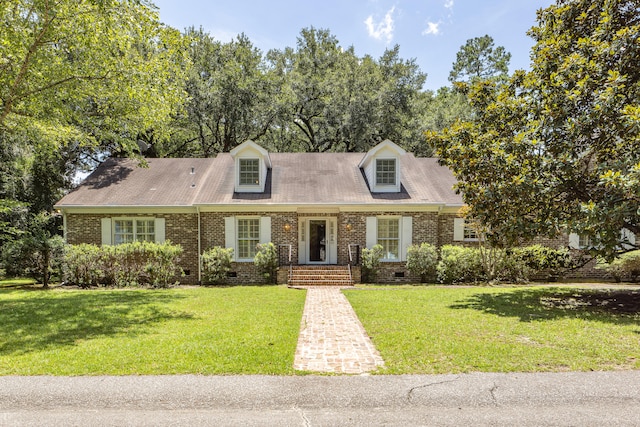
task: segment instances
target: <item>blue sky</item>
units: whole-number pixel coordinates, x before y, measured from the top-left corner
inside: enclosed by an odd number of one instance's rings
[[[204,0],[155,0],[162,22],[181,30],[189,26],[202,27],[219,41],[227,42],[243,31],[263,53],[274,48],[295,47],[296,39],[302,28],[313,26],[330,30],[343,47],[354,46],[357,56],[368,54],[378,59],[386,48],[399,43],[401,58],[415,58],[422,71],[428,74],[425,89],[435,89],[449,84],[447,78],[459,49],[468,39],[488,34],[494,38],[496,46],[504,46],[512,55],[510,71],[520,68],[529,69],[529,55],[533,42],[525,32],[535,24],[536,10],[554,4],[552,0],[335,0],[309,1],[279,0],[262,1],[238,0],[217,1]]]

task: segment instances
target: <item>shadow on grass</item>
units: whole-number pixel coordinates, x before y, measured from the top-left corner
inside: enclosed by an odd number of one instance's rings
[[[184,296],[152,292],[75,292],[51,294],[46,292],[34,296],[34,292],[7,290],[0,293],[0,355],[15,355],[44,350],[60,346],[70,346],[86,340],[122,334],[126,336],[134,336],[145,333],[151,326],[171,319],[190,319],[191,315],[174,311],[168,306],[171,302]],[[1,300],[2,295],[10,295],[15,293],[25,296]]]
[[[454,309],[473,309],[504,317],[517,317],[523,322],[530,322],[540,320],[548,320],[567,317],[595,319],[620,324],[640,324],[640,291],[616,290],[584,290],[550,288],[522,289],[501,293],[479,293],[450,307]]]

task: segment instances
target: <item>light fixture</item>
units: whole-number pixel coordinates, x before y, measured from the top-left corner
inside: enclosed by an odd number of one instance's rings
[[[289,232],[291,229],[291,224],[288,222],[286,222],[283,227],[285,232]]]
[[[349,222],[347,222],[345,227],[348,232],[350,232],[352,229],[352,224]]]

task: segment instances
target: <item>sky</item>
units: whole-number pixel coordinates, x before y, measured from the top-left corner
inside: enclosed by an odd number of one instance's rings
[[[153,0],[159,10],[161,22],[180,30],[192,26],[202,28],[217,40],[227,42],[244,32],[256,47],[265,53],[269,50],[295,46],[301,29],[309,27],[328,29],[337,39],[342,47],[354,46],[357,56],[369,55],[378,59],[386,49],[398,44],[402,59],[415,59],[420,68],[428,76],[424,88],[434,90],[449,85],[448,76],[457,53],[467,40],[486,35],[493,37],[496,46],[503,46],[511,54],[510,71],[529,68],[529,54],[534,41],[525,34],[536,22],[536,11],[555,3],[551,0],[323,0],[318,1],[298,0]]]

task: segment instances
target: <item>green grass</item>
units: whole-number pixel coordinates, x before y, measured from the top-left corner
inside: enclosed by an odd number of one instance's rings
[[[0,289],[0,375],[52,375],[205,374],[293,374],[293,361],[306,292],[280,287],[234,287],[157,290],[14,290]]]
[[[578,371],[640,368],[640,314],[636,307],[635,312],[625,313],[625,307],[615,296],[603,291],[550,288],[496,288],[416,287],[344,291],[385,361],[387,367],[379,373],[392,374],[451,373],[481,371],[497,372]]]

